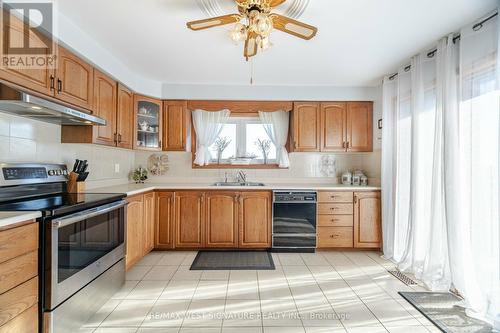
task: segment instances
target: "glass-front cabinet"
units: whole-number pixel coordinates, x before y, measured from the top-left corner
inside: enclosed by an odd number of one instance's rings
[[[162,102],[159,100],[139,95],[135,95],[135,129],[136,133],[134,143],[134,149],[145,150],[162,150]]]

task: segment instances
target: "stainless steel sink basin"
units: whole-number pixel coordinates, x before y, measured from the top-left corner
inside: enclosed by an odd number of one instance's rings
[[[214,184],[211,186],[224,187],[238,186],[242,187],[257,186],[261,187],[266,185],[265,184],[256,182],[247,182],[243,183],[235,182],[218,182]]]

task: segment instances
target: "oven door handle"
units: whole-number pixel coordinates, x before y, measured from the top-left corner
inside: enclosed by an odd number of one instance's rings
[[[52,220],[52,229],[58,229],[90,218],[101,215],[126,206],[128,201],[122,200],[118,202],[94,208],[87,210],[58,219]]]

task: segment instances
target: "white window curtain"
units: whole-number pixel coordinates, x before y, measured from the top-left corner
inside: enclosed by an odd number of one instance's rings
[[[461,41],[453,41],[453,35],[440,40],[434,57],[429,58],[426,51],[412,58],[410,71],[402,68],[393,80],[386,78],[383,85],[383,113],[384,117],[382,165],[384,256],[396,262],[401,270],[413,273],[432,290],[457,289],[465,298],[465,306],[469,315],[490,321],[500,312],[500,253],[499,206],[500,108],[498,52],[499,45],[498,18],[489,21],[477,32],[470,25],[461,30]]]
[[[230,117],[230,110],[224,110],[216,112],[212,112],[201,110],[194,110],[192,113],[194,129],[195,129],[197,141],[196,152],[194,164],[201,166],[208,165],[212,157],[209,147],[214,143],[222,130],[224,125]]]
[[[280,168],[288,168],[290,164],[288,153],[285,146],[287,142],[289,130],[289,112],[284,111],[280,110],[281,111],[269,112],[263,112],[259,111],[259,116],[265,130],[271,140],[276,147],[277,162]]]

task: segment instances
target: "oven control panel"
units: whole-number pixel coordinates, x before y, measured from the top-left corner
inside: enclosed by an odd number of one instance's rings
[[[55,182],[62,182],[67,181],[68,172],[65,165],[47,164],[0,164],[0,185],[4,186],[24,184],[44,183]]]

